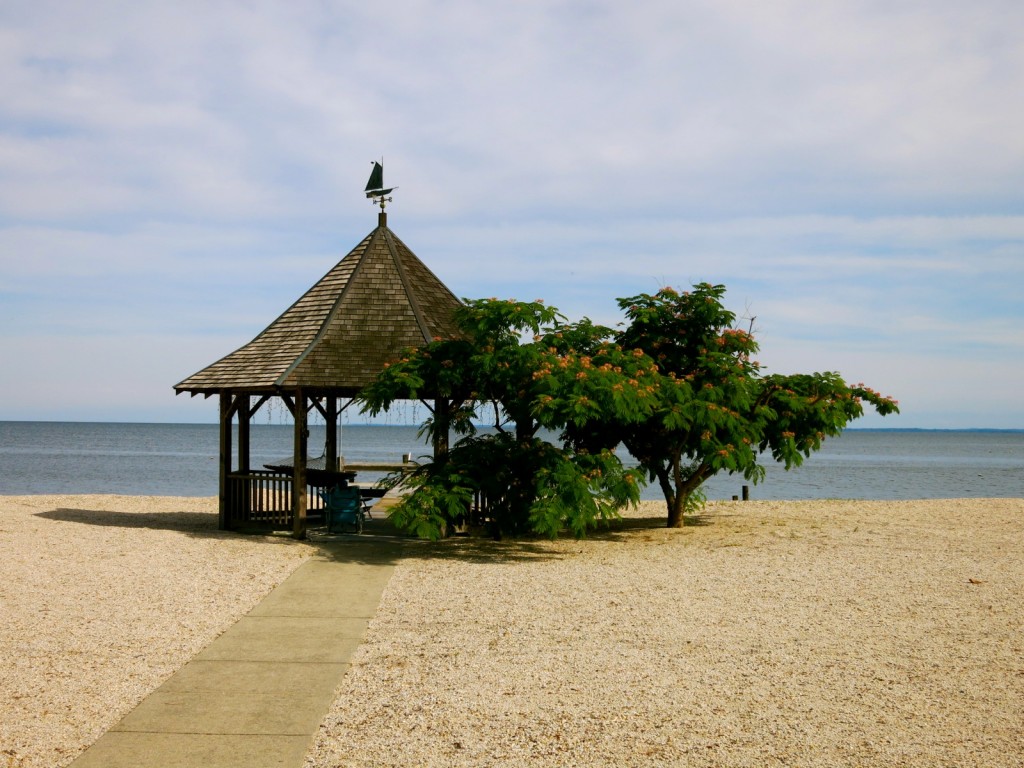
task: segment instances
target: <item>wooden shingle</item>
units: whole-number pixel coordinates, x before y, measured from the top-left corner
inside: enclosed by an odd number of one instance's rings
[[[436,337],[449,338],[457,335],[452,316],[460,301],[387,226],[385,214],[381,213],[379,225],[321,279],[252,341],[175,385],[175,392],[210,395],[220,392],[263,394],[284,393],[300,389],[345,397],[353,396],[405,349],[421,345]]]

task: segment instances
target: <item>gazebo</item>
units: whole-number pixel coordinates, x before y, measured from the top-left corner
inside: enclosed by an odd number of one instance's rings
[[[452,314],[461,302],[388,227],[383,195],[371,195],[368,184],[367,197],[376,197],[381,205],[377,227],[296,302],[249,343],[175,385],[175,393],[220,397],[219,528],[292,530],[297,538],[305,537],[309,508],[320,504],[315,488],[332,483],[338,470],[337,439],[338,416],[354,397],[405,349],[457,335]],[[279,398],[294,417],[294,453],[290,468],[251,468],[250,464],[250,423],[256,411],[274,398]],[[308,419],[314,409],[322,415],[326,426],[325,471],[308,471]],[[237,424],[237,466],[234,462],[233,425]],[[434,411],[441,415],[446,405],[438,402]]]

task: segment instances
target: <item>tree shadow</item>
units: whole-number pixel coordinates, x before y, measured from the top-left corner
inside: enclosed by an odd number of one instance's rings
[[[498,540],[491,538],[463,536],[456,536],[438,542],[421,556],[430,559],[452,559],[470,563],[489,564],[542,561],[552,561],[564,559],[565,553],[554,551],[548,546],[549,540],[513,539],[509,538]]]
[[[505,539],[498,541],[488,538],[472,536],[454,536],[437,541],[424,540],[405,535],[387,535],[366,531],[362,534],[354,534],[332,539],[314,536],[310,541],[319,547],[325,556],[338,561],[352,561],[352,557],[391,557],[395,563],[403,559],[456,560],[473,563],[505,563],[561,559],[564,555],[548,548],[543,540]]]
[[[314,532],[311,538],[332,559],[349,559],[355,552],[346,545],[390,547],[395,562],[405,558],[457,560],[474,563],[505,563],[560,560],[571,557],[571,553],[555,550],[550,546],[552,539],[525,536],[516,538],[493,539],[480,529],[470,534],[454,535],[435,542],[419,539],[396,529],[387,517],[368,519],[363,534],[348,534],[332,537],[320,537]],[[665,515],[626,517],[608,522],[589,532],[584,540],[625,541],[645,531],[667,531]],[[723,515],[698,514],[684,517],[684,528],[710,526]],[[557,541],[574,541],[570,532],[564,531]]]
[[[622,537],[636,530],[667,530],[668,528],[665,515],[645,517],[625,517],[620,520],[613,520],[605,526],[597,529],[589,538],[595,538]],[[686,515],[683,519],[683,527],[687,528],[695,526],[714,525],[716,520],[710,515]]]

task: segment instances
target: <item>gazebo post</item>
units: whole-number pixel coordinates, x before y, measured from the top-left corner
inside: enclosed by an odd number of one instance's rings
[[[326,459],[326,469],[330,471],[335,471],[339,470],[337,436],[338,408],[338,401],[336,396],[331,395],[326,398],[326,449],[325,453]]]
[[[228,510],[230,501],[228,479],[231,470],[232,450],[232,428],[231,424],[232,416],[231,406],[232,398],[230,392],[222,390],[219,397],[220,413],[219,421],[220,427],[219,472],[219,493],[218,528],[222,530],[227,530],[229,526]]]
[[[241,395],[237,397],[238,429],[238,471],[246,475],[250,469],[250,435],[251,403],[249,395]]]
[[[238,423],[237,470],[239,474],[248,475],[250,471],[250,423],[252,415],[251,400],[249,394],[241,394],[236,396],[234,409],[237,414]],[[235,484],[234,491],[238,496],[233,501],[235,508],[245,510],[245,516],[246,520],[250,519],[252,512],[251,502],[252,488],[249,480]]]
[[[308,433],[307,426],[308,412],[306,403],[308,399],[301,389],[297,389],[295,394],[294,413],[294,443],[292,493],[293,536],[298,539],[304,539],[306,535],[307,511],[306,468],[307,460],[307,439]]]

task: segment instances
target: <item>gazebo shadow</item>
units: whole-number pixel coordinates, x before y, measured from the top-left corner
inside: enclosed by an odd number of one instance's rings
[[[188,512],[125,512],[106,510],[96,510],[73,508],[57,508],[52,510],[33,513],[37,517],[50,520],[96,526],[175,531],[197,537],[224,537],[228,532],[218,530],[218,517],[216,513]]]

